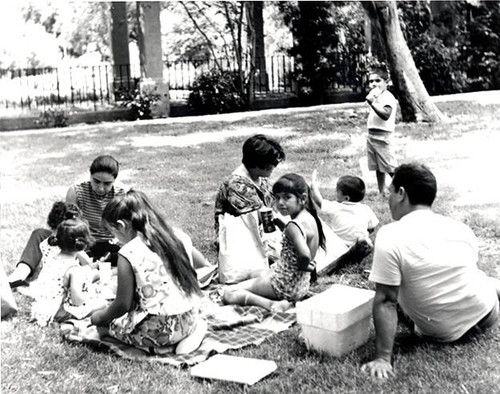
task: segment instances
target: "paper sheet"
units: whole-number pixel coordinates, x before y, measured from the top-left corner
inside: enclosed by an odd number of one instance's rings
[[[220,354],[214,356],[203,362],[191,368],[191,376],[208,379],[215,379],[229,381],[251,385],[257,382],[277,369],[277,364],[273,361],[224,355]]]

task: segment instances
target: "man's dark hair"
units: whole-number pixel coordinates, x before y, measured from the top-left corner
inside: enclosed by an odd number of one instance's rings
[[[257,134],[247,139],[243,145],[242,151],[243,153],[242,163],[248,168],[265,168],[271,165],[277,166],[281,162],[285,160],[285,152],[278,142],[261,134]]]
[[[343,195],[348,196],[351,202],[358,202],[364,199],[366,189],[364,181],[360,177],[347,175],[339,178],[337,182],[337,189],[341,191]]]
[[[437,190],[437,185],[436,178],[428,167],[420,163],[415,162],[411,163],[403,164],[396,168],[392,181],[395,192],[399,190],[399,188],[403,187],[408,195],[409,201],[412,205],[420,205],[431,206],[436,196]]]

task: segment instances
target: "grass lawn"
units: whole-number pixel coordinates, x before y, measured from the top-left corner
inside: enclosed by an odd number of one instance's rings
[[[214,263],[217,258],[212,247],[213,201],[218,185],[240,163],[242,142],[255,132],[273,135],[286,149],[287,160],[274,171],[273,181],[286,172],[297,172],[309,180],[312,169],[318,168],[324,197],[333,198],[336,177],[349,173],[366,176],[368,191],[365,202],[371,206],[383,224],[391,221],[387,202],[377,195],[374,173],[365,174],[358,163],[364,154],[366,108],[362,105],[330,105],[305,109],[273,110],[244,114],[77,126],[64,129],[2,133],[0,139],[1,201],[0,240],[2,261],[8,274],[12,270],[32,229],[42,226],[53,202],[64,197],[69,184],[79,178],[87,179],[90,162],[99,154],[113,154],[122,164],[119,180],[147,193],[173,223],[190,234],[195,244]],[[277,371],[251,388],[225,382],[196,380],[190,377],[189,370],[155,364],[132,362],[83,346],[62,342],[56,327],[42,328],[28,322],[30,302],[23,295],[14,293],[21,309],[17,315],[1,322],[1,389],[3,393],[60,392],[84,393],[161,392],[183,393],[284,392],[387,392],[484,393],[497,392],[500,385],[500,326],[496,327],[481,338],[451,345],[416,342],[402,327],[398,332],[395,348],[396,377],[382,383],[374,381],[359,371],[360,365],[371,358],[374,352],[373,331],[368,344],[339,359],[307,351],[298,339],[299,326],[276,335],[259,346],[228,352],[234,355],[274,360],[278,365]],[[426,124],[398,124],[394,142],[400,161],[416,159],[427,163],[437,175],[439,189],[434,210],[461,219],[472,227],[480,241],[480,267],[490,275],[500,278],[500,213],[497,152],[500,145],[500,104],[488,104],[452,96],[452,100],[440,100],[438,106],[451,117],[451,123],[437,126]],[[321,280],[315,290],[323,289],[334,282],[370,288],[362,272],[372,264],[370,255],[361,265],[346,268],[337,275]]]

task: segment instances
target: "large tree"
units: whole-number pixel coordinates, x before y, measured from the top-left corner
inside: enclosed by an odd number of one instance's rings
[[[432,101],[420,77],[411,53],[403,35],[398,17],[398,13],[395,0],[387,1],[363,1],[362,4],[370,19],[372,26],[372,34],[379,34],[380,40],[384,47],[393,82],[401,109],[403,121],[412,122],[417,121],[440,122],[447,119]]]
[[[257,1],[245,1],[246,8],[247,26],[247,40],[249,47],[250,70],[249,89],[249,99],[252,100],[253,85],[257,84],[267,90],[268,84],[266,66],[266,59],[264,39],[263,6],[263,2]]]

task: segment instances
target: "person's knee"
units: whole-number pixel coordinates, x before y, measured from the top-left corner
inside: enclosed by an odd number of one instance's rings
[[[30,240],[37,241],[39,243],[50,236],[51,232],[50,230],[42,228],[38,228],[34,230],[33,230],[30,237]]]
[[[247,293],[249,293],[245,290],[238,289],[234,290],[225,290],[222,296],[222,300],[224,304],[239,304],[244,301]]]

